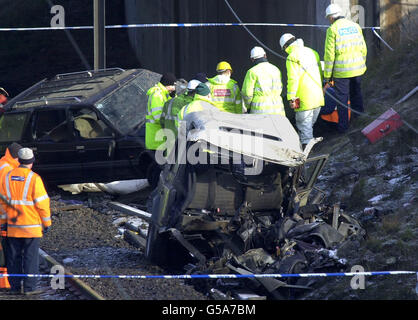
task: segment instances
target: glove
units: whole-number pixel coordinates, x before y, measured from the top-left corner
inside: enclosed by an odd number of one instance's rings
[[[49,231],[51,227],[49,226],[50,227],[46,227],[43,229],[43,233],[45,234]]]
[[[298,109],[300,106],[300,100],[299,98],[295,98],[291,100],[289,100],[289,105],[291,109]]]

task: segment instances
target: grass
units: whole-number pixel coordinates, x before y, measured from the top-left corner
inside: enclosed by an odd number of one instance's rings
[[[391,215],[389,216],[385,216],[382,220],[382,231],[387,234],[390,234],[397,233],[400,229],[401,224],[400,219],[398,215]]]
[[[379,253],[382,249],[383,245],[383,241],[375,236],[369,236],[367,240],[365,242],[365,247],[369,250],[375,253]]]
[[[413,240],[417,237],[411,228],[407,228],[406,230],[401,233],[400,234],[399,236],[401,240],[406,242],[407,241]]]
[[[348,209],[350,210],[354,210],[362,208],[367,206],[368,204],[367,197],[365,191],[367,178],[362,177],[355,185],[351,194],[348,200]]]

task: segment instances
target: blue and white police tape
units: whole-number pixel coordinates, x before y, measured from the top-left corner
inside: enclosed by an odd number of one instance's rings
[[[107,29],[134,28],[149,28],[162,27],[166,28],[177,27],[213,27],[236,26],[262,26],[285,27],[305,27],[328,28],[329,25],[301,24],[268,23],[162,23],[160,24],[132,24],[112,25],[108,25],[104,27]],[[94,26],[73,26],[71,27],[32,27],[10,28],[0,28],[0,32],[3,31],[36,31],[59,30],[79,30],[94,29]],[[380,29],[380,27],[361,27],[364,29]]]
[[[285,274],[199,274],[167,275],[84,275],[62,274],[0,274],[0,277],[18,277],[41,278],[55,278],[59,277],[70,278],[88,278],[103,279],[107,278],[130,279],[227,279],[256,278],[288,278],[311,277],[335,277],[344,276],[348,277],[361,276],[395,275],[407,275],[416,274],[418,278],[418,271],[375,271],[371,272],[324,273],[307,273]]]

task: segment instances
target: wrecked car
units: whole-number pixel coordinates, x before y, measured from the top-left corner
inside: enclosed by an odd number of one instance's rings
[[[44,79],[12,99],[4,106],[5,112],[0,119],[0,152],[4,153],[10,143],[17,142],[23,146],[32,148],[36,158],[36,170],[48,184],[67,184],[87,182],[106,182],[146,177],[154,161],[153,156],[145,148],[145,117],[147,109],[147,90],[160,80],[161,75],[144,69],[125,70],[118,68],[77,72],[57,75],[50,79]]]
[[[290,273],[311,272],[344,266],[344,261],[336,257],[331,250],[352,236],[361,236],[363,230],[357,222],[337,208],[321,205],[324,193],[313,186],[329,155],[309,156],[311,148],[322,139],[314,137],[302,151],[298,135],[286,117],[271,115],[239,115],[221,112],[207,103],[205,111],[190,113],[185,117],[184,134],[179,130],[179,139],[185,141],[178,141],[160,175],[158,186],[151,194],[148,209],[151,215],[145,250],[146,257],[161,265],[186,269],[191,274],[227,274]],[[261,295],[279,299],[290,290],[296,291],[310,289],[304,278],[300,281],[272,278],[252,278],[246,280],[245,287],[250,287]],[[218,279],[214,285],[214,280],[207,280],[207,289],[214,288],[223,292],[243,287],[243,279]]]

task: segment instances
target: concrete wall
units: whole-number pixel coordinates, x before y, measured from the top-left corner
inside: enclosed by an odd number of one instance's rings
[[[174,28],[144,28],[130,29],[129,34],[131,42],[142,67],[158,72],[173,71],[177,77],[182,77],[188,80],[197,72],[205,72],[210,76],[214,76],[216,64],[223,59],[230,62],[234,71],[233,77],[241,85],[246,72],[251,66],[249,55],[251,48],[259,44],[242,28],[244,27],[232,27]],[[238,22],[223,0],[155,0],[151,1],[143,0],[125,0],[125,7],[127,23],[171,23]],[[330,2],[329,0],[294,0],[288,1],[266,0],[253,0],[249,1],[235,0],[228,0],[231,6],[243,22],[295,23],[328,25],[325,15],[325,9]],[[299,38],[303,38],[306,45],[316,50],[323,57],[324,45],[326,28],[296,27],[266,27],[249,27],[252,33],[267,46],[281,55],[285,55],[279,45],[279,39],[282,34],[288,32],[292,33]],[[267,52],[269,60],[280,68],[285,79],[285,65],[284,60]],[[350,0],[337,0],[343,5],[349,6]],[[373,21],[366,21],[366,25],[373,25]],[[372,3],[376,1],[366,1]]]
[[[394,47],[403,40],[408,39],[415,41],[418,34],[418,0],[379,0],[380,26],[383,28],[382,33],[386,40]]]

